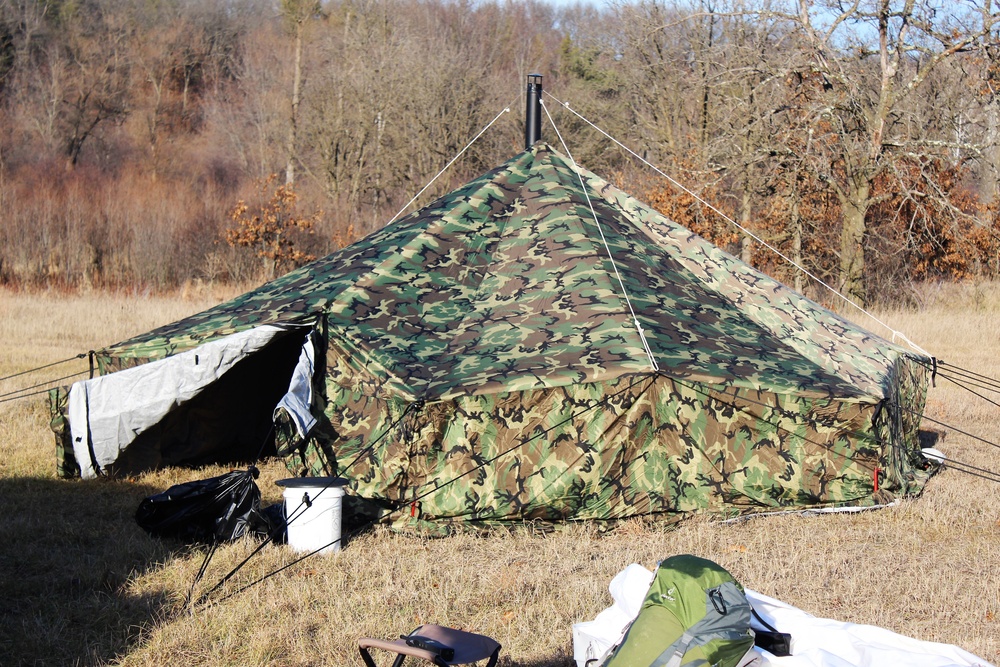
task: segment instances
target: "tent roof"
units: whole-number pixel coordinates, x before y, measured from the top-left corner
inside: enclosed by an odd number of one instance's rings
[[[888,373],[902,350],[819,306],[674,223],[541,143],[497,168],[356,243],[223,304],[101,351],[109,358],[160,358],[224,335],[266,323],[302,321],[325,313],[333,340],[350,353],[351,363],[382,378],[390,389],[409,398],[441,399],[460,394],[551,387],[653,370],[629,310],[634,310],[661,372],[679,379],[776,391],[882,399]]]

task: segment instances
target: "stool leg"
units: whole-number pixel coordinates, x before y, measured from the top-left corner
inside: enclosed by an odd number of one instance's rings
[[[363,660],[367,667],[377,667],[370,655],[368,649],[363,647],[359,647],[359,651]]]
[[[359,651],[362,658],[365,663],[366,667],[377,667],[367,648],[359,647]],[[398,654],[393,663],[392,662],[392,667],[401,667],[406,657],[404,654]]]

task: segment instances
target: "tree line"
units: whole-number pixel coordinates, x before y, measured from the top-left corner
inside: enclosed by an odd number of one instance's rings
[[[989,0],[944,4],[930,0],[646,0],[556,7],[536,0],[157,0],[0,0],[0,282],[18,286],[100,286],[167,289],[190,281],[257,281],[339,248],[386,223],[499,113],[495,126],[423,194],[417,205],[498,164],[521,149],[524,84],[528,73],[543,73],[547,108],[574,158],[675,219],[789,284],[823,297],[786,259],[862,303],[897,302],[919,281],[974,276],[993,279],[1000,269],[998,88],[1000,84],[998,16]],[[680,190],[584,121],[582,115],[687,187]],[[706,201],[741,226],[735,227],[704,205]],[[561,151],[554,130],[542,132]]]

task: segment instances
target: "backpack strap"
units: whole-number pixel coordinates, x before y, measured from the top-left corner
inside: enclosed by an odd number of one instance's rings
[[[654,661],[650,667],[679,667],[687,650],[694,638],[690,633],[686,632],[670,646]]]
[[[775,627],[769,624],[751,605],[750,608],[753,617],[767,630],[771,632],[778,632]]]
[[[705,644],[714,639],[718,639],[738,641],[746,638],[746,634],[736,630],[728,630],[708,633],[699,633],[697,637],[687,632],[673,644],[668,647],[649,667],[680,667],[685,656],[692,644]],[[686,667],[709,667],[709,662],[702,660],[689,662]]]

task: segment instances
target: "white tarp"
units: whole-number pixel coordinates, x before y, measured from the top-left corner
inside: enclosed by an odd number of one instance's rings
[[[791,656],[777,657],[756,647],[754,651],[760,658],[760,667],[885,667],[894,666],[919,667],[992,667],[988,662],[956,646],[913,639],[876,626],[847,623],[815,617],[790,605],[747,589],[745,594],[756,612],[779,631],[788,633],[792,636]],[[615,603],[592,621],[573,625],[574,658],[578,667],[594,667],[609,648],[617,643],[637,614],[654,574],[640,565],[632,564],[614,578],[608,588]]]
[[[223,375],[240,361],[260,350],[286,329],[270,325],[265,325],[204,344],[194,349],[161,360],[73,384],[69,394],[68,417],[75,456],[84,479],[99,475],[94,463],[102,469],[117,460],[121,453],[140,433],[156,424],[176,407],[188,401]]]
[[[588,662],[595,661],[599,664],[610,649],[616,645],[639,612],[644,598],[652,580],[653,573],[639,564],[631,564],[615,576],[609,585],[609,591],[614,602],[611,606],[601,612],[593,621],[579,623],[572,625],[574,650],[574,657],[579,667],[586,667]]]

